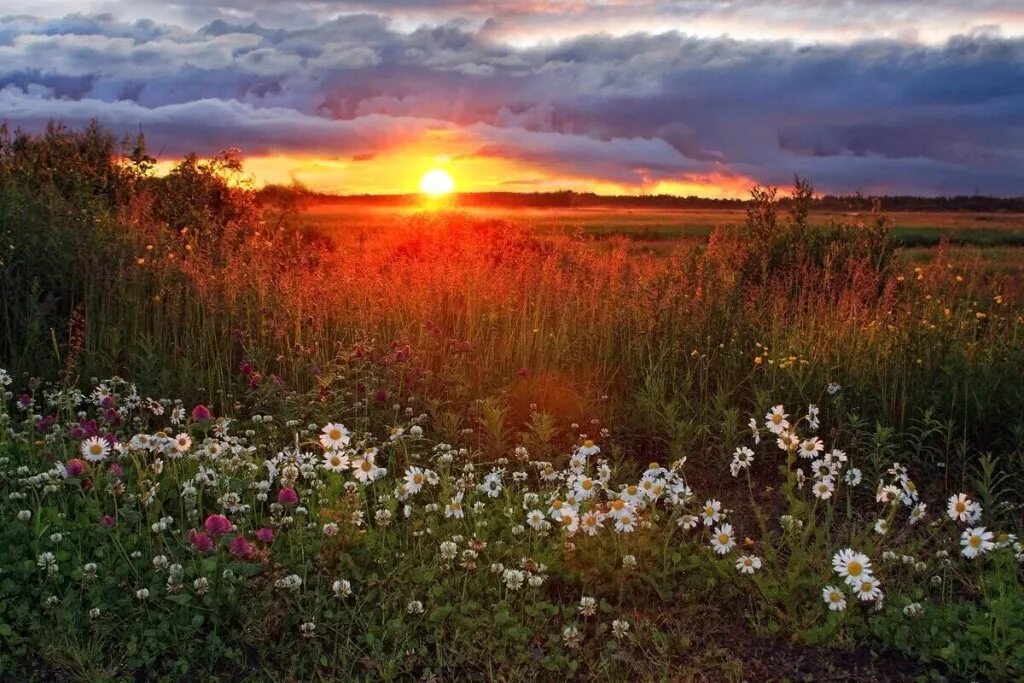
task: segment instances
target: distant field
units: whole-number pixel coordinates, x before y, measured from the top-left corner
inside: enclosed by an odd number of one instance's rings
[[[622,237],[654,247],[659,243],[707,237],[715,226],[740,224],[746,216],[743,210],[685,210],[647,209],[625,210],[618,208],[587,207],[572,209],[512,209],[503,207],[495,209],[470,208],[461,210],[479,217],[512,218],[545,233],[571,235],[579,231],[597,237]],[[944,238],[954,244],[984,246],[1024,246],[1024,215],[1005,213],[972,213],[901,212],[890,214],[895,226],[894,234],[900,243],[909,247],[925,247],[937,245]],[[305,215],[310,225],[330,233],[339,230],[351,231],[376,230],[391,226],[422,210],[390,206],[374,207],[325,204],[306,208]],[[852,218],[858,214],[818,213],[814,219],[823,222],[833,218]]]

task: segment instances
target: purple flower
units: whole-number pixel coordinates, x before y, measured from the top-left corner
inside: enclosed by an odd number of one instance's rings
[[[278,502],[285,505],[290,505],[297,504],[299,500],[297,492],[293,488],[285,487],[279,491],[278,498]]]
[[[264,543],[273,543],[275,536],[274,532],[271,528],[264,527],[257,530],[255,534],[256,539]]]
[[[193,422],[202,422],[210,419],[212,416],[211,412],[205,405],[199,404],[194,407],[191,413],[191,418]]]
[[[231,522],[224,516],[219,514],[212,514],[205,519],[204,526],[206,532],[212,536],[217,536],[225,534],[231,530],[232,526]]]

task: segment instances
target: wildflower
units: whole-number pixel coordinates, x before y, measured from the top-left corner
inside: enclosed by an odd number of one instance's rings
[[[544,514],[541,510],[534,509],[527,513],[527,524],[535,530],[542,530],[547,523]]]
[[[411,600],[407,605],[406,611],[410,614],[424,614],[424,607],[421,601],[417,600]]]
[[[633,568],[637,566],[637,560],[635,556],[630,554],[624,556],[622,560],[622,564],[624,568]]]
[[[711,526],[722,518],[721,511],[721,504],[718,500],[710,499],[705,502],[705,504],[701,514],[705,526]]]
[[[737,447],[734,453],[732,462],[730,466],[732,476],[737,476],[740,469],[747,469],[752,463],[754,459],[754,452],[746,446]]]
[[[886,535],[889,529],[888,520],[884,518],[879,518],[876,522],[874,526],[874,530],[877,534],[882,535]]]
[[[755,417],[751,417],[749,421],[748,425],[752,433],[752,437],[756,446],[760,443],[760,431],[757,424]]]
[[[191,418],[193,422],[202,422],[211,419],[212,415],[210,410],[205,405],[199,404],[192,409]]]
[[[873,601],[877,599],[881,599],[882,595],[878,581],[872,577],[868,576],[854,586],[858,598],[862,601]]]
[[[847,605],[845,594],[837,587],[829,585],[822,589],[822,596],[824,601],[828,606],[830,611],[844,611]]]
[[[29,510],[20,510],[17,515],[18,520],[23,521],[29,521],[32,516],[32,512]]]
[[[509,568],[504,570],[502,577],[503,582],[509,590],[518,591],[522,586],[525,580],[525,573],[519,570]]]
[[[630,625],[628,621],[620,619],[617,619],[612,622],[611,630],[614,637],[620,640],[626,637],[630,629]]]
[[[342,425],[337,423],[329,423],[322,428],[322,433],[320,437],[320,442],[324,449],[329,450],[338,450],[347,446],[350,441],[350,431]]]
[[[339,451],[333,450],[324,453],[322,467],[326,470],[337,473],[343,472],[349,468],[350,464],[349,456]]]
[[[597,603],[595,598],[588,596],[584,596],[580,598],[579,607],[579,613],[585,617],[590,617],[596,615]]]
[[[192,439],[188,434],[180,433],[173,439],[172,446],[174,452],[180,455],[188,452],[192,445]]]
[[[849,486],[854,487],[860,484],[862,480],[862,474],[860,469],[856,468],[851,468],[846,471],[845,480]]]
[[[261,542],[269,544],[274,542],[275,534],[273,530],[266,527],[262,527],[255,532],[255,538]]]
[[[865,555],[848,548],[834,554],[832,561],[834,571],[842,577],[848,585],[855,586],[863,580],[871,577],[871,560]]]
[[[351,583],[345,579],[340,579],[333,582],[332,587],[332,591],[337,598],[342,599],[350,596],[352,592]]]
[[[440,556],[443,561],[449,561],[454,560],[458,552],[458,546],[453,541],[445,541],[440,544]]]
[[[426,479],[422,468],[413,466],[408,468],[405,473],[405,478],[404,478],[406,490],[411,494],[415,494],[421,491]]]
[[[762,567],[762,560],[758,556],[750,555],[744,555],[736,560],[736,568],[740,573],[747,574],[753,574]]]
[[[84,474],[86,470],[86,464],[83,460],[76,458],[68,460],[65,466],[65,473],[68,478],[78,477]]]
[[[818,453],[824,450],[824,444],[818,437],[813,437],[800,442],[799,453],[800,457],[808,459],[813,459],[817,457]]]
[[[228,546],[229,552],[234,556],[246,560],[251,559],[253,552],[252,546],[244,536],[238,534]]]
[[[818,498],[822,500],[826,500],[832,497],[835,487],[831,477],[825,477],[815,483],[812,489],[813,494]]]
[[[577,649],[581,644],[582,640],[582,636],[578,628],[574,625],[569,625],[564,628],[562,634],[562,638],[565,645],[568,649]]]
[[[146,588],[141,588],[135,592],[135,597],[141,601],[143,601],[149,598],[150,594],[149,590]]]
[[[167,557],[163,555],[158,555],[152,559],[152,563],[156,572],[160,572],[167,568],[169,561]]]
[[[52,575],[58,572],[59,566],[56,560],[56,556],[51,552],[42,552],[37,558],[37,566],[46,571],[47,575]]]
[[[994,534],[983,527],[976,527],[965,530],[961,536],[962,554],[970,560],[980,555],[990,551],[995,547],[995,543],[993,542]]]
[[[283,590],[296,591],[302,586],[302,578],[296,574],[292,574],[275,581],[275,587],[283,589]]]
[[[768,430],[777,435],[782,434],[785,430],[789,428],[790,424],[787,419],[789,415],[785,413],[783,405],[780,404],[773,407],[765,416],[765,426]]]
[[[597,534],[603,527],[604,515],[598,511],[592,510],[585,513],[580,520],[581,525],[588,535],[593,536]]]
[[[920,616],[924,611],[924,607],[918,602],[912,602],[904,607],[903,614],[908,617],[913,618]]]
[[[636,527],[636,518],[627,513],[619,516],[615,521],[615,530],[620,533],[630,533],[634,531]]]
[[[233,527],[231,523],[225,516],[218,514],[212,514],[207,517],[204,523],[204,527],[207,533],[212,536],[216,536],[223,535],[229,532]]]
[[[323,535],[328,537],[332,537],[338,534],[339,530],[339,525],[333,522],[328,522],[323,525],[322,530]]]
[[[80,451],[85,459],[90,462],[100,462],[107,458],[110,452],[110,446],[105,439],[94,436],[83,441],[80,447]]]
[[[90,609],[88,614],[91,619],[96,619],[101,615],[101,611],[99,607],[95,607]]]
[[[310,639],[315,637],[316,626],[315,622],[310,621],[302,623],[299,627],[300,633],[303,638]]]
[[[815,404],[810,404],[808,407],[807,417],[808,427],[811,431],[815,431],[820,427],[819,412],[819,407]]]
[[[920,503],[914,506],[910,513],[910,523],[915,524],[924,519],[926,514],[928,514],[928,503]]]
[[[193,529],[188,533],[188,539],[194,550],[201,552],[208,552],[213,549],[214,543],[212,538],[206,533],[197,531]]]
[[[721,555],[727,554],[736,544],[733,534],[733,529],[730,524],[724,523],[715,529],[714,533],[711,539],[711,545],[715,552]]]
[[[981,512],[981,506],[970,500],[966,494],[962,493],[953,495],[949,498],[947,506],[947,514],[951,520],[958,522],[970,522],[980,518]]]
[[[386,473],[385,469],[377,467],[375,463],[375,459],[377,451],[374,447],[364,452],[362,456],[356,459],[352,462],[353,472],[356,479],[365,484],[372,482]]]

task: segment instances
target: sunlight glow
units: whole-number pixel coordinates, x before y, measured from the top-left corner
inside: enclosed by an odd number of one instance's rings
[[[438,196],[448,194],[454,190],[455,184],[453,179],[447,171],[435,168],[424,174],[420,181],[420,188],[422,192],[429,195]]]

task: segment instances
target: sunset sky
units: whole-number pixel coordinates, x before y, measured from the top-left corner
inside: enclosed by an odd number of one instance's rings
[[[145,131],[153,152],[164,159],[238,146],[257,182],[300,181],[316,189],[345,193],[412,192],[425,171],[439,166],[451,173],[459,190],[575,190],[609,193],[659,192],[742,197],[753,183],[787,184],[799,172],[827,192],[1024,195],[1024,4],[1018,0],[695,0],[667,2],[648,0],[500,0],[489,2],[462,0],[307,0],[39,0],[29,3],[0,0],[0,115],[29,130],[52,118],[77,126],[95,117],[117,132]]]

